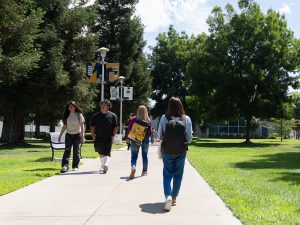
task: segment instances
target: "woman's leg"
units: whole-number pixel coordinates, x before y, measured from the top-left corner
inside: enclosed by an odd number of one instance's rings
[[[146,139],[142,144],[142,156],[143,164],[143,168],[142,172],[143,171],[142,175],[145,175],[145,171],[146,173],[148,169],[148,154],[149,144],[149,140],[147,141]]]
[[[133,167],[137,167],[136,166],[138,155],[138,145],[136,143],[132,142],[131,145],[131,165],[132,169]]]
[[[171,197],[175,198],[177,197],[181,186],[184,169],[186,154],[187,153],[185,153],[181,155],[176,157],[175,166],[174,164],[174,169],[175,173],[173,179],[173,185]]]
[[[167,154],[163,153],[162,157],[163,161],[163,182],[164,194],[166,198],[169,196],[171,196],[171,181],[174,175],[174,163],[173,156],[171,156]]]
[[[72,135],[73,152],[73,155],[72,168],[77,168],[79,167],[80,157],[80,145],[81,143],[80,134],[75,134],[77,135]]]
[[[65,150],[63,156],[62,163],[62,167],[67,166],[65,167],[69,168],[69,163],[71,151],[72,143],[72,139],[70,134],[66,133],[65,138]]]

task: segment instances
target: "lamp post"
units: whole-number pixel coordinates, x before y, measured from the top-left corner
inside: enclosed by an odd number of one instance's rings
[[[99,50],[98,48],[98,52],[100,52],[102,61],[101,62],[102,66],[102,70],[101,85],[101,101],[105,100],[104,99],[104,70],[105,60],[104,62],[106,55],[106,54],[109,50],[108,48],[102,47]]]
[[[123,134],[122,131],[122,110],[123,94],[123,83],[125,79],[125,77],[123,76],[121,76],[117,79],[119,79],[120,85],[120,131],[121,139]]]

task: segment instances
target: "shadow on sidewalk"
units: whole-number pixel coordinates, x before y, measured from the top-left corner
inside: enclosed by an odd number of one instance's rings
[[[102,174],[98,172],[100,171],[91,171],[83,172],[73,171],[69,171],[65,173],[61,173],[57,175],[62,176],[75,175],[79,175],[94,174]]]
[[[165,203],[161,202],[157,203],[151,203],[141,204],[140,207],[142,212],[153,214],[163,214],[165,213],[164,206]]]

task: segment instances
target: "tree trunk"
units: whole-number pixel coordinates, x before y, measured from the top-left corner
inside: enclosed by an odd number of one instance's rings
[[[24,143],[25,129],[25,116],[23,112],[21,110],[14,108],[13,110],[5,115],[4,114],[3,128],[1,138],[1,142],[4,142],[10,144],[15,144]]]
[[[283,139],[283,122],[281,118],[280,123],[280,131],[281,143]]]
[[[35,120],[35,138],[39,138],[38,137],[40,133],[40,121],[41,123],[40,119],[40,115],[38,114],[36,114],[35,118],[34,122]]]
[[[51,116],[50,123],[50,132],[55,132],[56,120],[52,117]]]
[[[244,143],[247,144],[251,144],[252,142],[250,140],[250,132],[251,118],[247,118],[246,121],[246,139]]]

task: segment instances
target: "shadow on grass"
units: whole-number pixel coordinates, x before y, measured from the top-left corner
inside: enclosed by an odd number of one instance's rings
[[[30,161],[32,162],[50,162],[51,161],[51,157],[44,157],[34,160]]]
[[[31,142],[26,141],[25,143],[19,144],[13,144],[15,145],[9,144],[4,144],[0,145],[0,151],[3,150],[7,150],[24,149],[38,149],[36,148],[43,149],[50,148],[50,144],[46,144],[49,143],[45,141],[41,142],[37,142],[29,141]],[[38,144],[35,143],[45,143],[44,145]]]
[[[214,148],[251,148],[260,148],[271,147],[275,147],[279,145],[280,144],[270,143],[254,143],[250,144],[238,143],[225,143],[219,142],[207,143],[206,141],[202,143],[203,142],[194,141],[196,142],[192,142],[191,146],[197,147]]]
[[[242,162],[233,164],[233,168],[234,167],[242,169],[277,169],[300,169],[300,165],[299,161],[300,157],[300,152],[284,152],[286,153],[269,154],[257,156],[261,159],[246,162]]]
[[[290,172],[292,173],[285,172],[287,173],[280,173],[281,177],[279,177],[273,180],[276,181],[283,181],[288,182],[294,185],[299,185],[300,183],[300,173],[296,173]]]
[[[45,171],[56,171],[59,169],[55,168],[36,168],[38,169],[24,170],[22,171],[30,172]]]
[[[162,202],[158,203],[148,203],[139,205],[141,209],[142,212],[153,214],[162,214],[167,213],[164,210],[164,203],[160,203]]]

